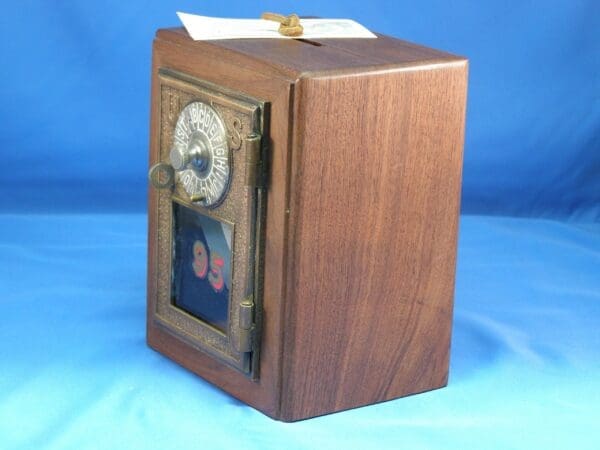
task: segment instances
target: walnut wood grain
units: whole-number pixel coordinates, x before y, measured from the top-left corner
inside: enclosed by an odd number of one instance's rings
[[[447,384],[452,313],[467,79],[466,59],[380,35],[377,40],[322,40],[318,46],[295,40],[249,40],[194,42],[180,29],[159,30],[154,46],[150,163],[156,163],[159,123],[157,69],[165,66],[270,102],[271,110],[265,261],[264,311],[259,380],[253,381],[172,335],[153,321],[156,274],[156,197],[151,189],[149,199],[148,344],[238,398],[277,419],[292,421],[437,388]]]
[[[289,420],[360,406],[446,385],[453,298],[465,102],[465,62],[451,62],[422,69],[418,67],[352,76],[325,76],[301,80],[297,86],[294,160],[291,177],[294,181],[290,211],[290,242],[284,356],[283,412]]]

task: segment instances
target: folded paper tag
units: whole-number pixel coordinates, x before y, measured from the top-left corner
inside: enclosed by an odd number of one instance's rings
[[[270,20],[258,19],[234,19],[210,17],[177,12],[178,16],[193,40],[241,39],[258,38],[271,38],[288,39],[293,38],[279,33],[279,23]],[[307,39],[340,38],[376,38],[377,36],[355,21],[347,19],[301,19],[301,24],[303,28],[303,32],[300,38]]]

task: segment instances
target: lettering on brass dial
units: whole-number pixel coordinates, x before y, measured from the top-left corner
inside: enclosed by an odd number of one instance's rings
[[[228,189],[230,174],[229,150],[227,140],[227,132],[223,121],[215,109],[211,106],[203,102],[196,101],[189,104],[181,111],[176,124],[173,136],[173,147],[171,151],[171,162],[177,171],[178,180],[193,201],[201,202],[205,206],[215,206],[223,199]]]

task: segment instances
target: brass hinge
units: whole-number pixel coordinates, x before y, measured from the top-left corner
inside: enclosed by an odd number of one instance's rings
[[[246,186],[251,187],[263,187],[264,182],[263,165],[261,154],[261,135],[257,133],[252,133],[245,137],[246,153]]]
[[[248,352],[252,351],[255,327],[253,322],[254,304],[252,296],[248,296],[239,304],[239,340],[237,348],[238,352]]]

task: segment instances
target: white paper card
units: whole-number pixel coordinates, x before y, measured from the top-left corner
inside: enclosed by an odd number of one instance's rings
[[[278,33],[279,23],[274,21],[261,19],[236,19],[209,17],[177,12],[178,16],[193,40],[239,39],[260,38],[292,39]],[[355,21],[348,19],[299,19],[304,29],[300,38],[305,39],[340,38],[376,38],[377,36]]]

